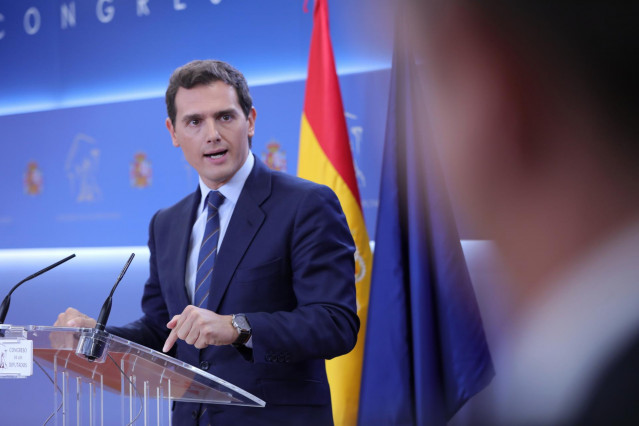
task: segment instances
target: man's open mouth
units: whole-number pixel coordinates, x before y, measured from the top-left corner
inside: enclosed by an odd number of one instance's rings
[[[203,156],[214,159],[219,158],[220,158],[225,155],[228,151],[229,150],[222,150],[224,151],[219,151],[214,153],[206,154]]]

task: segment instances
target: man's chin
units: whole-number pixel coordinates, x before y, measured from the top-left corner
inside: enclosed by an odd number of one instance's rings
[[[216,174],[215,176],[207,175],[209,176],[204,176],[200,174],[204,183],[210,188],[215,190],[223,185],[228,182],[231,176],[225,174],[223,175]]]

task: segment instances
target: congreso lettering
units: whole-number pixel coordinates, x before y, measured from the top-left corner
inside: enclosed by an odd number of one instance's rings
[[[11,16],[7,12],[0,9],[0,41],[7,36],[7,30],[4,24],[10,19],[20,19],[22,22],[22,28],[25,34],[32,36],[39,32],[44,19],[53,19],[52,17],[43,17],[39,9],[35,6],[25,7],[24,12],[19,15]],[[75,0],[61,3],[60,8],[60,14],[55,19],[59,19],[61,29],[71,29],[77,25],[76,3]],[[95,16],[98,22],[105,24],[110,23],[114,18],[117,11],[113,0],[96,0],[95,5]],[[151,16],[152,10],[151,0],[135,0],[135,12],[137,17]],[[187,9],[188,5],[188,0],[173,0],[173,10],[180,11]],[[209,0],[210,3],[214,5],[220,4],[222,0]],[[133,8],[127,8],[126,13],[132,12]]]

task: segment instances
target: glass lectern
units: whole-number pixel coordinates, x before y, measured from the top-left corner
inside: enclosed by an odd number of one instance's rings
[[[182,401],[213,404],[227,404],[260,407],[265,405],[264,401],[221,379],[197,368],[161,353],[113,335],[93,329],[43,326],[16,326],[0,324],[0,377],[26,377],[32,373],[47,375],[52,388],[52,415],[43,422],[50,424],[88,424],[92,425],[113,424],[171,424],[171,408],[173,401]],[[33,355],[31,367],[26,357],[30,349]],[[86,351],[93,351],[93,355],[88,357]]]

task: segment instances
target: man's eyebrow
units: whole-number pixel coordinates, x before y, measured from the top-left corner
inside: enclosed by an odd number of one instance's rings
[[[194,113],[192,114],[188,114],[182,117],[182,121],[186,123],[190,122],[192,120],[197,119],[201,119],[202,115],[198,113]]]
[[[218,117],[226,115],[237,115],[238,111],[234,108],[227,108],[229,109],[222,110],[215,113],[215,116]]]

